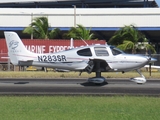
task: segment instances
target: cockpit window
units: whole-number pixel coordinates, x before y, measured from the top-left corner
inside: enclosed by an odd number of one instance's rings
[[[125,53],[124,52],[112,46],[110,48],[112,52],[113,55],[117,55]]]
[[[77,54],[81,56],[92,56],[92,54],[90,48],[85,48],[87,49],[84,49],[77,51]]]
[[[96,56],[109,56],[108,51],[107,52],[106,47],[96,47],[94,48]]]

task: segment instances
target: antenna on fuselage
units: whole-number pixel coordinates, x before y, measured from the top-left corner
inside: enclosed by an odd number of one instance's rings
[[[81,38],[82,41],[88,46],[89,46],[85,41],[85,40]]]
[[[73,49],[74,47],[73,42],[73,38],[71,38],[70,41],[70,49]]]

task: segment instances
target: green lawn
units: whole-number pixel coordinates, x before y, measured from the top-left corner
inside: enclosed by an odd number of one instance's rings
[[[156,97],[138,97],[118,96],[108,97],[102,96],[100,97],[90,96],[39,96],[0,96],[0,114],[1,120],[160,120],[160,98]]]

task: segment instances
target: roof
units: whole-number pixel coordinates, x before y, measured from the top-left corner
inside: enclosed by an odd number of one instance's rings
[[[28,8],[72,8],[74,4],[76,7],[83,8],[106,8],[113,7],[111,8],[122,7],[156,7],[158,6],[155,1],[156,0],[0,0],[0,7],[7,7]]]

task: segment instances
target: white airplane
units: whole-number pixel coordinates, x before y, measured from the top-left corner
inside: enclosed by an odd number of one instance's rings
[[[27,50],[19,37],[16,32],[6,32],[8,31],[4,32],[8,50],[8,54],[10,58],[12,64],[22,66],[38,66],[51,68],[67,70],[74,71],[78,71],[82,72],[84,71],[89,73],[94,72],[96,73],[95,77],[91,78],[88,79],[89,82],[97,83],[99,84],[105,82],[105,78],[101,76],[101,72],[121,72],[123,73],[128,71],[135,70],[140,74],[140,77],[131,78],[130,80],[141,84],[146,82],[146,81],[145,77],[141,74],[139,69],[143,67],[147,64],[152,61],[156,61],[156,59],[148,57],[149,56],[143,56],[131,54],[126,54],[120,50],[112,46],[106,45],[96,45],[86,46],[75,48],[68,50],[55,53],[51,53],[41,54],[34,53]]]
[[[160,69],[160,66],[158,66],[152,65],[151,68],[156,69]],[[143,67],[147,68],[150,68],[150,65],[146,65]]]

